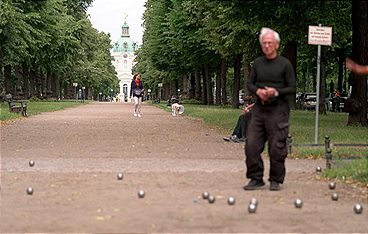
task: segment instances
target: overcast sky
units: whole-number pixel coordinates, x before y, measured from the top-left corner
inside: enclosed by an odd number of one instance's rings
[[[147,0],[94,0],[91,7],[89,8],[87,13],[90,15],[90,19],[93,26],[97,29],[106,33],[110,33],[112,42],[117,41],[122,34],[122,30],[121,28],[124,22],[124,14],[128,15],[126,20],[129,28],[130,37],[140,45],[141,45],[142,41],[143,31],[143,27],[141,26],[143,22],[142,17],[145,9],[144,4]]]

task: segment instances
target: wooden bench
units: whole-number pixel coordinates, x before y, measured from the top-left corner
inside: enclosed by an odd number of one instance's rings
[[[27,101],[23,100],[17,100],[13,99],[12,95],[11,94],[7,94],[6,97],[6,101],[8,102],[9,108],[9,112],[15,112],[20,113],[24,116],[27,116]]]

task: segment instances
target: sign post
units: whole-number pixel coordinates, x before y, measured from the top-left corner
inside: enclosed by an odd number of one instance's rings
[[[318,142],[318,129],[319,107],[319,101],[320,79],[320,72],[321,50],[321,45],[330,46],[332,45],[332,27],[322,27],[320,23],[319,26],[309,26],[308,33],[308,44],[314,45],[318,45],[317,60],[317,77],[316,81],[317,85],[316,90],[316,107],[315,128],[315,139],[314,143],[317,144]]]

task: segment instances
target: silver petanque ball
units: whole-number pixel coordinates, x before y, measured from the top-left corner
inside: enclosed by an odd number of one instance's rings
[[[361,214],[363,211],[363,206],[360,204],[355,204],[353,209],[356,214]]]
[[[234,205],[236,201],[236,199],[235,198],[231,196],[232,197],[229,197],[227,201],[228,203],[228,205]]]
[[[140,198],[144,198],[145,196],[145,192],[142,190],[141,189],[138,193],[138,197]]]
[[[253,203],[252,203],[248,205],[248,212],[251,213],[255,213],[257,208],[257,205]]]
[[[322,171],[322,169],[319,165],[316,169],[316,173],[317,171],[318,173]]]
[[[203,200],[204,199],[208,199],[210,195],[208,192],[203,192],[202,195]]]
[[[124,176],[123,177],[123,173],[118,173],[117,175],[117,179],[120,180],[122,180]]]
[[[35,165],[35,162],[32,160],[29,161],[29,166],[32,167]]]
[[[255,204],[257,207],[258,203],[258,200],[256,198],[252,198],[249,203],[250,204]]]
[[[208,202],[212,204],[215,203],[216,198],[214,196],[210,195],[209,194],[208,201]]]
[[[33,193],[33,188],[32,187],[28,187],[27,190],[26,190],[28,195],[32,195]]]
[[[329,185],[329,189],[333,190],[334,189],[336,188],[336,183],[334,182],[330,182]]]
[[[298,198],[299,199],[296,199],[294,203],[296,208],[302,208],[303,204],[302,200]]]
[[[339,197],[337,193],[333,193],[331,194],[331,198],[333,201],[337,201]]]

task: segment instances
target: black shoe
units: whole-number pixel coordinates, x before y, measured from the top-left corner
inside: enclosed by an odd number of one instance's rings
[[[280,183],[279,183],[275,181],[271,181],[270,184],[270,190],[272,191],[276,191],[280,190]]]
[[[264,181],[262,180],[251,179],[251,180],[248,184],[243,187],[244,190],[254,190],[265,185]]]

